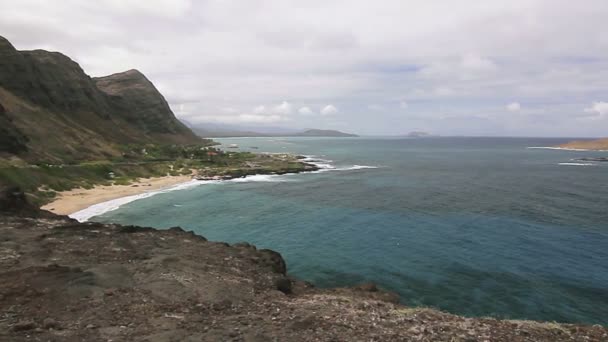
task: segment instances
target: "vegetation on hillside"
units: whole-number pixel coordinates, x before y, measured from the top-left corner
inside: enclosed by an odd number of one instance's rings
[[[134,144],[118,146],[123,156],[106,160],[88,161],[70,164],[56,164],[45,162],[29,164],[17,159],[0,159],[0,183],[19,186],[38,204],[46,203],[55,196],[57,192],[78,188],[90,188],[96,185],[127,184],[139,178],[145,178],[165,176],[192,175],[204,178],[217,176],[233,178],[254,174],[287,173],[302,171],[311,167],[300,162],[293,156],[285,155],[254,154],[247,152],[226,152],[213,147],[213,142],[209,141],[206,145],[178,145]]]

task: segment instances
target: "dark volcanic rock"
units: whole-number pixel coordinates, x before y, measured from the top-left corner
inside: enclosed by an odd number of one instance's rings
[[[24,193],[16,186],[6,186],[0,185],[0,214],[22,216],[27,216],[36,217],[45,212],[40,210],[29,203]]]
[[[27,150],[27,146],[28,138],[17,128],[1,103],[0,104],[0,153],[3,152],[11,154],[18,154]]]
[[[261,260],[264,264],[268,265],[276,272],[282,274],[286,274],[287,270],[286,264],[280,253],[272,250],[266,249],[258,250],[262,256]]]
[[[0,340],[9,341],[275,341],[607,341],[608,331],[603,327],[459,317],[434,310],[409,308],[384,300],[382,290],[371,284],[350,289],[317,289],[285,276],[285,263],[278,253],[244,244],[234,247],[197,238],[181,229],[161,230],[96,223],[81,223],[59,216],[36,218],[0,214],[0,332]],[[8,196],[16,201],[13,207],[22,207],[26,201],[18,196]]]
[[[585,161],[602,162],[608,162],[608,157],[587,157],[583,158],[577,159],[579,161]]]

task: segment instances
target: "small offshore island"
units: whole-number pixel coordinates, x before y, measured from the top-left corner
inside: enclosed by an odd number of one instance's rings
[[[349,341],[608,341],[608,329],[598,326],[463,317],[425,308],[412,308],[400,304],[398,296],[369,283],[349,288],[320,289],[291,275],[280,253],[243,243],[209,242],[203,237],[176,227],[163,230],[115,224],[84,223],[40,209],[39,205],[63,215],[95,202],[164,187],[193,179],[220,180],[256,174],[277,174],[315,171],[317,167],[289,154],[257,154],[219,150],[213,141],[199,137],[175,117],[164,97],[140,71],[133,70],[97,78],[88,77],[76,62],[59,52],[16,50],[7,39],[0,38],[0,237],[0,340],[7,341]],[[59,207],[62,200],[71,203]]]

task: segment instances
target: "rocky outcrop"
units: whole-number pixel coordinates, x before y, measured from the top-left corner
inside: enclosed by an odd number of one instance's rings
[[[56,215],[50,212],[40,209],[29,201],[26,194],[18,187],[2,184],[0,182],[0,215],[20,217],[41,218],[56,218]]]
[[[405,307],[399,304],[396,297],[369,283],[354,288],[320,289],[288,276],[285,262],[279,253],[268,250],[260,250],[247,243],[233,244],[213,242],[177,227],[166,230],[96,223],[79,223],[66,217],[17,215],[27,202],[14,190],[9,197],[18,202],[0,216],[0,341],[315,341],[608,341],[608,331],[604,327],[460,317],[430,309]]]
[[[0,104],[0,153],[14,154],[18,154],[27,150],[27,145],[28,140],[26,136],[14,125],[13,120],[9,117],[1,103]]]
[[[97,79],[90,78],[75,61],[60,53],[41,50],[17,51],[6,38],[0,37],[0,120],[2,137],[0,152],[17,154],[31,161],[43,160],[48,161],[67,161],[89,159],[103,159],[120,154],[114,145],[132,143],[199,143],[200,139],[175,117],[164,98],[144,75],[134,70]]]

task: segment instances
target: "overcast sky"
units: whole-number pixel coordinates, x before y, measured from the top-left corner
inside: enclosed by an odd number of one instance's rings
[[[177,116],[189,121],[305,128],[330,128],[371,135],[398,134],[419,130],[445,135],[608,136],[608,1],[604,0],[483,0],[375,0],[371,1],[287,0],[200,0],[102,0],[90,1],[0,0],[0,33],[21,50],[39,48],[60,51],[73,58],[93,77],[135,68],[147,75],[167,98]]]

